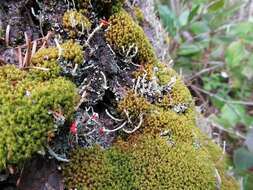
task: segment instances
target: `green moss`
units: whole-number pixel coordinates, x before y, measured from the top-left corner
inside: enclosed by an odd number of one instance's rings
[[[147,136],[141,138],[136,146],[132,147],[131,150],[133,153],[135,160],[135,167],[137,178],[138,189],[173,189],[171,190],[185,189],[194,190],[201,189],[205,190],[210,189],[215,189],[215,179],[213,175],[213,167],[211,161],[207,159],[205,152],[199,149],[194,149],[192,145],[184,143],[178,144],[173,147],[168,146],[168,142],[164,139],[158,138],[154,138],[147,135]]]
[[[149,134],[150,133],[154,134],[155,135],[160,135],[160,133],[167,131],[169,131],[172,141],[176,143],[186,142],[191,143],[193,140],[193,131],[195,127],[195,122],[194,117],[188,118],[188,117],[190,113],[184,114],[178,114],[173,111],[169,110],[165,111],[158,111],[157,109],[153,111],[153,112],[146,116],[144,122],[143,127],[145,128],[144,132]]]
[[[134,11],[135,17],[138,23],[141,24],[144,20],[144,15],[142,11],[139,7],[135,6],[134,9]]]
[[[63,18],[63,26],[66,32],[68,33],[69,37],[74,38],[79,34],[77,33],[83,32],[85,33],[91,29],[91,23],[89,19],[82,13],[86,11],[83,11],[69,10],[65,12]]]
[[[130,47],[133,43],[138,49],[137,57],[139,64],[146,64],[150,63],[153,64],[157,62],[157,59],[154,50],[144,32],[141,27],[137,25],[128,13],[123,10],[121,10],[121,11],[117,13],[110,17],[109,21],[111,25],[106,33],[106,39],[108,43],[112,46],[115,51],[121,51],[123,47],[126,49]]]
[[[123,112],[127,111],[129,114],[130,115],[135,116],[135,117],[141,114],[142,113],[146,113],[150,107],[150,103],[147,101],[146,101],[144,97],[142,97],[130,90],[126,95],[123,100],[119,102],[118,107],[118,111],[123,114],[122,115],[126,114]]]
[[[114,190],[123,189],[121,190],[130,189],[137,189],[133,187],[134,176],[134,172],[132,166],[132,161],[129,156],[125,153],[116,148],[113,148],[105,152],[100,147],[96,146],[92,148],[80,149],[75,150],[72,154],[71,161],[68,165],[66,165],[63,171],[63,175],[65,176],[64,180],[67,187],[72,189],[76,188],[84,190],[98,190],[109,189]]]
[[[54,124],[52,116],[48,113],[50,110],[59,112],[63,114],[67,117],[73,112],[78,97],[74,85],[70,82],[60,77],[46,81],[40,81],[31,79],[30,74],[25,71],[21,71],[13,66],[6,66],[0,67],[0,85],[1,89],[0,94],[0,142],[0,169],[4,168],[9,164],[19,164],[28,159],[36,152],[43,149],[43,147],[47,142],[47,134],[54,129]]]
[[[159,64],[155,66],[157,66],[158,70],[155,74],[159,81],[160,86],[161,85],[165,85],[169,83],[173,77],[176,77],[176,82],[173,86],[172,89],[173,90],[166,95],[165,95],[162,101],[162,103],[160,103],[160,106],[167,107],[167,108],[175,105],[181,104],[192,105],[193,103],[192,97],[190,92],[189,90],[183,82],[181,78],[176,72],[176,71],[171,68],[170,68],[164,64]]]
[[[236,190],[240,189],[239,186],[239,185],[236,181],[233,176],[228,175],[228,173],[226,172],[228,169],[228,163],[231,162],[227,155],[223,153],[222,149],[214,143],[208,138],[205,135],[198,131],[196,131],[196,133],[198,132],[198,136],[200,139],[203,149],[205,149],[205,150],[214,164],[214,166],[217,170],[221,179],[221,190]]]
[[[57,61],[58,56],[58,49],[53,47],[48,47],[50,48],[45,48],[38,51],[32,58],[31,65],[39,68],[33,68],[31,74],[35,80],[39,78],[45,80],[52,78],[58,77],[60,75],[61,69]]]
[[[184,189],[186,188],[190,190],[207,189],[215,189],[215,178],[213,174],[213,165],[207,158],[204,151],[195,149],[191,146],[187,144],[182,144],[175,147],[170,147],[164,139],[158,138],[154,138],[150,136],[143,136],[135,143],[131,144],[127,142],[122,142],[109,150],[104,151],[97,147],[86,149],[80,149],[76,150],[70,163],[64,169],[65,180],[68,188],[72,188],[79,187],[79,189],[141,189],[169,189],[173,190]],[[122,149],[121,147],[128,147]],[[78,181],[75,179],[81,179]]]
[[[67,41],[61,45],[62,50],[61,55],[59,55],[59,50],[55,47],[51,47],[42,49],[37,52],[32,58],[31,66],[30,75],[34,80],[46,80],[60,76],[62,70],[59,64],[58,58],[60,56],[62,57],[64,61],[70,62],[73,64],[73,68],[75,64],[82,64],[84,60],[83,55],[82,46],[78,43],[73,41],[73,40],[69,40]]]
[[[122,8],[125,1],[126,0],[94,0],[91,2],[93,6],[93,10],[100,16],[98,17],[108,17],[115,13],[119,12]]]
[[[73,40],[69,40],[64,43],[63,43],[61,47],[63,50],[63,55],[62,55],[64,59],[65,60],[74,64],[82,64],[84,60],[83,55],[82,46],[78,43],[73,41]]]

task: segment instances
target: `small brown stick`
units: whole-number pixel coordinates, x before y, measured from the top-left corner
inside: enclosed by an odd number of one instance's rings
[[[34,69],[45,71],[50,71],[50,69],[49,68],[39,67],[34,66],[30,67],[27,68]]]
[[[18,57],[19,63],[19,67],[22,68],[23,64],[23,58],[21,49],[19,46],[18,51]]]
[[[5,40],[6,46],[9,46],[10,34],[10,25],[7,25],[6,31]]]
[[[5,65],[7,64],[0,56],[0,66]]]
[[[186,81],[190,81],[204,74],[215,70],[225,65],[223,64],[225,63],[220,63],[222,64],[218,64],[208,68],[206,68],[198,72],[192,76],[190,76],[190,77],[186,79]]]
[[[32,49],[31,56],[32,56],[36,53],[37,45],[37,40],[35,40],[33,44]]]
[[[27,47],[26,52],[23,63],[23,67],[28,67],[31,61],[32,49],[31,51],[32,45],[31,40],[28,36],[26,32],[25,33],[26,45]]]
[[[237,104],[249,106],[253,106],[253,102],[249,101],[237,101],[229,100],[225,99],[218,95],[207,91],[198,87],[194,85],[191,86],[191,87],[209,96],[217,99],[223,102],[229,103],[232,104]]]
[[[44,43],[45,45],[45,41],[46,42],[52,37],[54,33],[51,31],[49,31],[45,37],[39,38],[37,39],[32,41],[31,43],[34,44],[32,43],[36,42],[38,46],[38,42],[41,41],[43,45]],[[15,49],[20,48],[18,47],[23,48],[27,48],[27,44],[23,44],[23,45],[15,47]]]

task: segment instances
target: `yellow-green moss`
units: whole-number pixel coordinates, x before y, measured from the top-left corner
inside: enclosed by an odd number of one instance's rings
[[[122,115],[126,114],[123,112],[127,111],[131,116],[138,116],[138,115],[146,113],[150,107],[150,103],[143,97],[142,97],[130,90],[124,98],[123,100],[119,102],[118,107],[118,111],[123,114]]]
[[[130,47],[133,43],[138,49],[137,58],[139,63],[141,64],[141,63],[145,64],[149,63],[153,64],[157,62],[157,59],[154,50],[144,32],[141,27],[137,25],[128,13],[123,10],[121,10],[121,11],[117,13],[110,17],[109,22],[110,22],[110,26],[107,32],[106,33],[106,39],[108,43],[112,46],[115,51],[121,51],[123,47],[126,49]]]
[[[133,153],[135,162],[134,164],[137,178],[136,182],[139,189],[161,189],[176,190],[181,189],[196,190],[201,189],[206,190],[210,189],[215,189],[215,178],[213,174],[213,166],[211,161],[207,157],[204,151],[200,149],[195,149],[191,144],[187,143],[182,143],[178,144],[173,147],[169,146],[166,139],[156,138],[146,135],[139,140],[138,144],[134,146],[130,149]]]
[[[103,190],[105,189],[116,190],[123,189],[121,190],[133,189],[137,189],[133,187],[134,178],[135,178],[131,159],[128,154],[124,153],[117,148],[113,148],[106,151],[102,150],[99,146],[94,146],[96,147],[83,149],[81,148],[76,150],[72,153],[71,162],[65,166],[63,172],[65,184],[66,184],[68,188],[76,188],[82,190]]]
[[[192,105],[193,102],[191,94],[189,90],[184,83],[181,78],[176,72],[176,71],[171,68],[170,68],[164,64],[159,64],[155,66],[157,66],[158,70],[155,74],[159,81],[160,86],[161,85],[165,85],[169,83],[173,77],[176,77],[176,82],[173,86],[172,89],[173,90],[166,95],[165,95],[160,106],[164,106],[166,107],[175,105],[180,104]]]
[[[35,78],[39,78],[39,77],[45,80],[47,79],[54,78],[60,75],[61,69],[57,61],[58,55],[58,49],[54,47],[48,47],[50,48],[45,48],[40,50],[33,56],[31,61],[31,65],[39,68],[32,68],[31,70],[33,75],[35,75],[34,79]]]
[[[172,140],[176,143],[186,142],[191,143],[193,140],[193,131],[195,127],[195,122],[194,117],[189,119],[187,114],[178,114],[171,110],[163,111],[154,110],[153,112],[147,115],[146,116],[143,124],[143,128],[145,128],[144,132],[148,134],[152,133],[156,135],[160,135],[160,133],[167,131],[169,131]]]
[[[73,65],[78,64],[82,64],[84,60],[83,56],[82,47],[79,43],[72,41],[74,40],[69,40],[64,43],[60,45],[62,50],[61,54],[59,54],[59,49],[55,47],[51,47],[42,49],[35,53],[36,54],[32,57],[30,74],[33,78],[34,79],[45,80],[57,77],[61,74],[61,69],[58,58],[62,57],[64,61],[71,62]]]
[[[165,139],[151,137],[147,135],[148,136],[141,137],[137,142],[133,144],[126,142],[122,142],[109,150],[102,150],[97,147],[85,149],[80,149],[76,150],[72,157],[71,161],[64,169],[65,182],[66,182],[68,188],[90,189],[94,189],[98,190],[103,189],[111,189],[115,190],[122,189],[148,189],[146,190],[161,189],[176,190],[180,189],[199,190],[211,190],[215,189],[215,178],[213,174],[213,166],[211,161],[207,159],[205,152],[199,149],[194,149],[194,147],[188,144],[181,144],[174,147],[169,147]],[[121,146],[127,146],[127,149],[122,149]]]
[[[65,115],[66,117],[73,112],[78,96],[74,84],[60,77],[47,81],[34,80],[30,78],[30,74],[26,71],[22,71],[12,66],[0,66],[0,85],[1,89],[0,94],[0,154],[0,169],[4,168],[9,164],[19,164],[27,159],[31,158],[32,155],[38,151],[43,149],[43,147],[47,142],[47,134],[54,129],[53,117],[48,113],[50,110],[59,112]]]
[[[144,15],[142,11],[139,7],[135,6],[134,8],[134,12],[136,19],[139,24],[143,22],[144,20]]]
[[[63,21],[63,26],[66,32],[68,33],[69,37],[74,38],[76,37],[78,33],[82,32],[87,33],[91,28],[91,23],[89,19],[84,15],[82,11],[71,10],[64,12]]]
[[[69,40],[67,41],[61,45],[61,47],[63,50],[63,55],[64,60],[71,62],[74,64],[82,64],[84,60],[83,55],[82,46],[78,43],[73,41],[73,40]]]
[[[199,131],[196,130],[195,132],[198,133],[198,136],[200,140],[201,144],[203,148],[207,153],[210,158],[213,162],[214,163],[214,167],[216,168],[221,179],[221,190],[236,190],[240,189],[239,186],[239,185],[233,176],[227,174],[229,173],[225,172],[228,170],[228,163],[231,162],[227,155],[223,153],[222,149],[208,138],[203,134]]]

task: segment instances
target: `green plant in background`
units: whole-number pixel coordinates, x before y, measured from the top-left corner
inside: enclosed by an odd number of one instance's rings
[[[245,126],[246,132],[253,123],[253,118],[248,112],[253,104],[250,100],[252,94],[253,84],[253,59],[252,55],[253,29],[253,23],[251,15],[242,17],[242,13],[238,10],[248,8],[250,1],[206,0],[180,1],[173,1],[161,0],[157,7],[159,16],[171,39],[171,48],[172,56],[175,61],[175,69],[183,69],[185,76],[185,80],[192,89],[209,96],[212,104],[219,110],[219,114],[211,118],[215,123],[229,131],[234,131],[237,125],[241,125]],[[250,157],[253,153],[244,149],[240,149],[235,152],[235,167],[238,168],[238,164],[244,161],[239,161],[243,156]],[[245,189],[252,189],[253,185],[249,181],[253,179],[248,170],[248,174],[244,176],[244,185]],[[197,78],[202,88],[195,85]]]

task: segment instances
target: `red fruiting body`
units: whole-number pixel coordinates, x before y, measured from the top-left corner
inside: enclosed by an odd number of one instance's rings
[[[77,124],[75,120],[71,125],[70,128],[70,132],[74,135],[78,134],[77,133]]]

